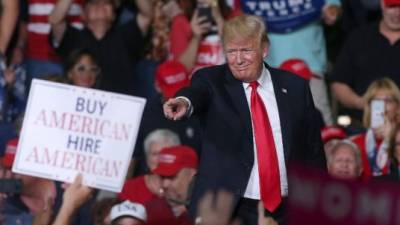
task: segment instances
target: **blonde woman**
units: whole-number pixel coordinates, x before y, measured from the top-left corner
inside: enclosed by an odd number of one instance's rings
[[[384,78],[375,81],[370,85],[363,97],[365,102],[363,124],[368,130],[364,133],[353,137],[352,140],[360,147],[364,170],[362,175],[365,180],[367,180],[372,176],[379,176],[387,174],[389,170],[388,167],[389,162],[388,159],[388,155],[389,139],[394,126],[399,121],[400,103],[400,91],[394,82],[388,78]],[[377,114],[373,108],[376,107],[372,105],[377,101],[383,103],[383,116],[382,123],[376,123],[376,120],[371,120],[372,114]]]

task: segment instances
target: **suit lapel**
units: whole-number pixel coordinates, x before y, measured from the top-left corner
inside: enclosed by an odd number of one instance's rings
[[[267,67],[271,74],[272,82],[274,87],[274,91],[279,113],[282,137],[285,159],[287,160],[289,157],[290,151],[291,145],[290,147],[291,141],[291,122],[290,109],[288,95],[289,90],[284,83],[282,77],[277,71],[267,66]]]
[[[226,80],[225,87],[233,103],[234,107],[239,115],[243,124],[244,124],[245,129],[245,133],[250,137],[252,137],[252,129],[250,113],[243,86],[242,82],[235,79],[227,66],[225,69],[225,78]]]

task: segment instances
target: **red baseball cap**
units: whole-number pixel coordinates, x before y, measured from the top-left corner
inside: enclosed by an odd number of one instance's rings
[[[192,168],[197,169],[198,163],[198,158],[196,153],[193,148],[183,145],[175,146],[164,148],[160,151],[158,158],[158,164],[156,168],[155,168],[153,172],[159,175],[164,176],[173,176],[177,174],[181,169],[186,168]]]
[[[321,131],[321,137],[324,143],[325,143],[333,139],[343,139],[347,137],[347,136],[343,128],[336,126],[325,126]]]
[[[161,90],[164,97],[168,99],[174,96],[178,90],[190,84],[189,74],[184,66],[180,62],[174,61],[166,61],[157,67],[156,72],[156,83]]]
[[[308,66],[304,61],[300,59],[294,58],[295,59],[290,59],[283,62],[279,68],[293,73],[307,80],[310,80],[313,76],[313,74]]]
[[[6,146],[6,150],[4,154],[3,161],[3,166],[8,169],[9,169],[13,166],[15,155],[15,154],[17,151],[18,139],[16,138],[14,139],[10,139],[12,140],[8,141]]]
[[[400,6],[400,0],[384,0],[385,5],[388,6]]]

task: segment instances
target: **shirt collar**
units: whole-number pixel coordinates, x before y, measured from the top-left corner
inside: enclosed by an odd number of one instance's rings
[[[269,71],[265,66],[263,63],[263,68],[261,74],[261,75],[257,81],[259,83],[259,87],[264,88],[266,88],[269,81],[270,83],[271,79],[271,76]],[[245,89],[247,89],[249,87],[250,83],[243,82]]]

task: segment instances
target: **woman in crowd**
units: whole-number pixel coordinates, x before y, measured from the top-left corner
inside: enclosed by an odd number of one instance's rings
[[[389,137],[394,126],[399,120],[400,106],[400,91],[394,82],[387,78],[383,78],[372,83],[367,90],[364,96],[365,106],[364,111],[363,124],[368,130],[364,133],[353,137],[352,140],[360,147],[363,163],[363,177],[366,181],[372,176],[379,176],[387,174],[389,171],[388,164],[389,166],[388,157]],[[383,103],[382,116],[376,109],[375,104],[377,101]],[[380,120],[379,117],[383,117]]]
[[[169,43],[170,41],[170,53],[173,59],[175,59],[179,61],[186,67],[187,71],[191,71],[195,68],[199,68],[203,66],[220,64],[224,62],[224,58],[222,50],[222,46],[219,38],[223,25],[224,20],[233,17],[234,15],[233,11],[228,7],[225,0],[177,0],[178,3],[182,11],[179,15],[175,16],[172,20]]]
[[[101,70],[94,55],[89,51],[85,49],[80,49],[72,52],[67,59],[65,66],[65,73],[67,78],[70,82],[72,84],[83,87],[91,88],[95,87],[95,85],[100,75]]]

